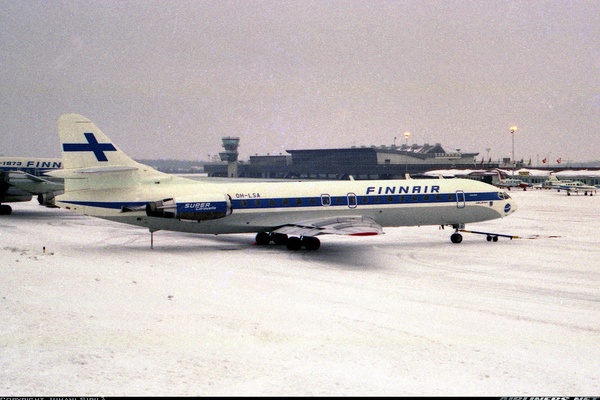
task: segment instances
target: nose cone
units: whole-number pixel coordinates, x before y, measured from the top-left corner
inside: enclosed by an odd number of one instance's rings
[[[507,216],[515,212],[518,208],[518,207],[516,203],[513,199],[508,199],[510,200],[507,200],[504,206],[504,212],[505,216]]]

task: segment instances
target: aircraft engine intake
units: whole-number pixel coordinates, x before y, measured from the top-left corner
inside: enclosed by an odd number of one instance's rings
[[[151,217],[170,218],[184,220],[194,220],[198,221],[222,218],[231,214],[232,210],[231,200],[229,196],[224,194],[204,194],[199,196],[187,196],[179,198],[169,198],[154,202],[147,203],[146,208],[146,214]]]
[[[39,194],[37,198],[40,205],[43,205],[49,207],[56,207],[55,204],[55,197],[64,193],[64,191],[52,191],[48,192]]]

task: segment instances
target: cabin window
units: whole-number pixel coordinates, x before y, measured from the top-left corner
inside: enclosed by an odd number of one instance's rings
[[[348,205],[349,208],[355,208],[357,205],[357,199],[356,194],[352,193],[348,193],[347,195]]]

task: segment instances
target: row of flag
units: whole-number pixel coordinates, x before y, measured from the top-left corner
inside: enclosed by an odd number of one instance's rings
[[[560,164],[562,162],[562,158],[559,158],[555,161]],[[544,164],[547,162],[547,158],[545,158],[542,160],[542,164],[543,162]]]
[[[562,159],[561,157],[556,160],[556,161],[559,165],[562,161]],[[542,161],[543,164],[545,164],[549,161],[545,157]],[[532,160],[530,159],[529,158],[528,166],[531,166],[532,164]],[[491,164],[492,161],[491,156],[488,161],[488,164]],[[480,165],[484,165],[484,159],[482,158]],[[524,162],[523,158],[520,162],[522,165]]]

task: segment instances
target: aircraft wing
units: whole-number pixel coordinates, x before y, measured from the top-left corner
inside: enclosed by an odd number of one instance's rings
[[[383,234],[383,228],[371,218],[364,216],[349,216],[345,217],[338,217],[318,219],[304,221],[297,223],[282,226],[272,231],[274,233],[302,236],[315,236],[323,234],[331,234],[357,236],[366,236]]]
[[[53,181],[21,171],[11,171],[8,175],[8,183],[13,186],[23,191],[34,194],[39,194],[51,191],[60,191],[64,190],[64,186],[62,182]]]

